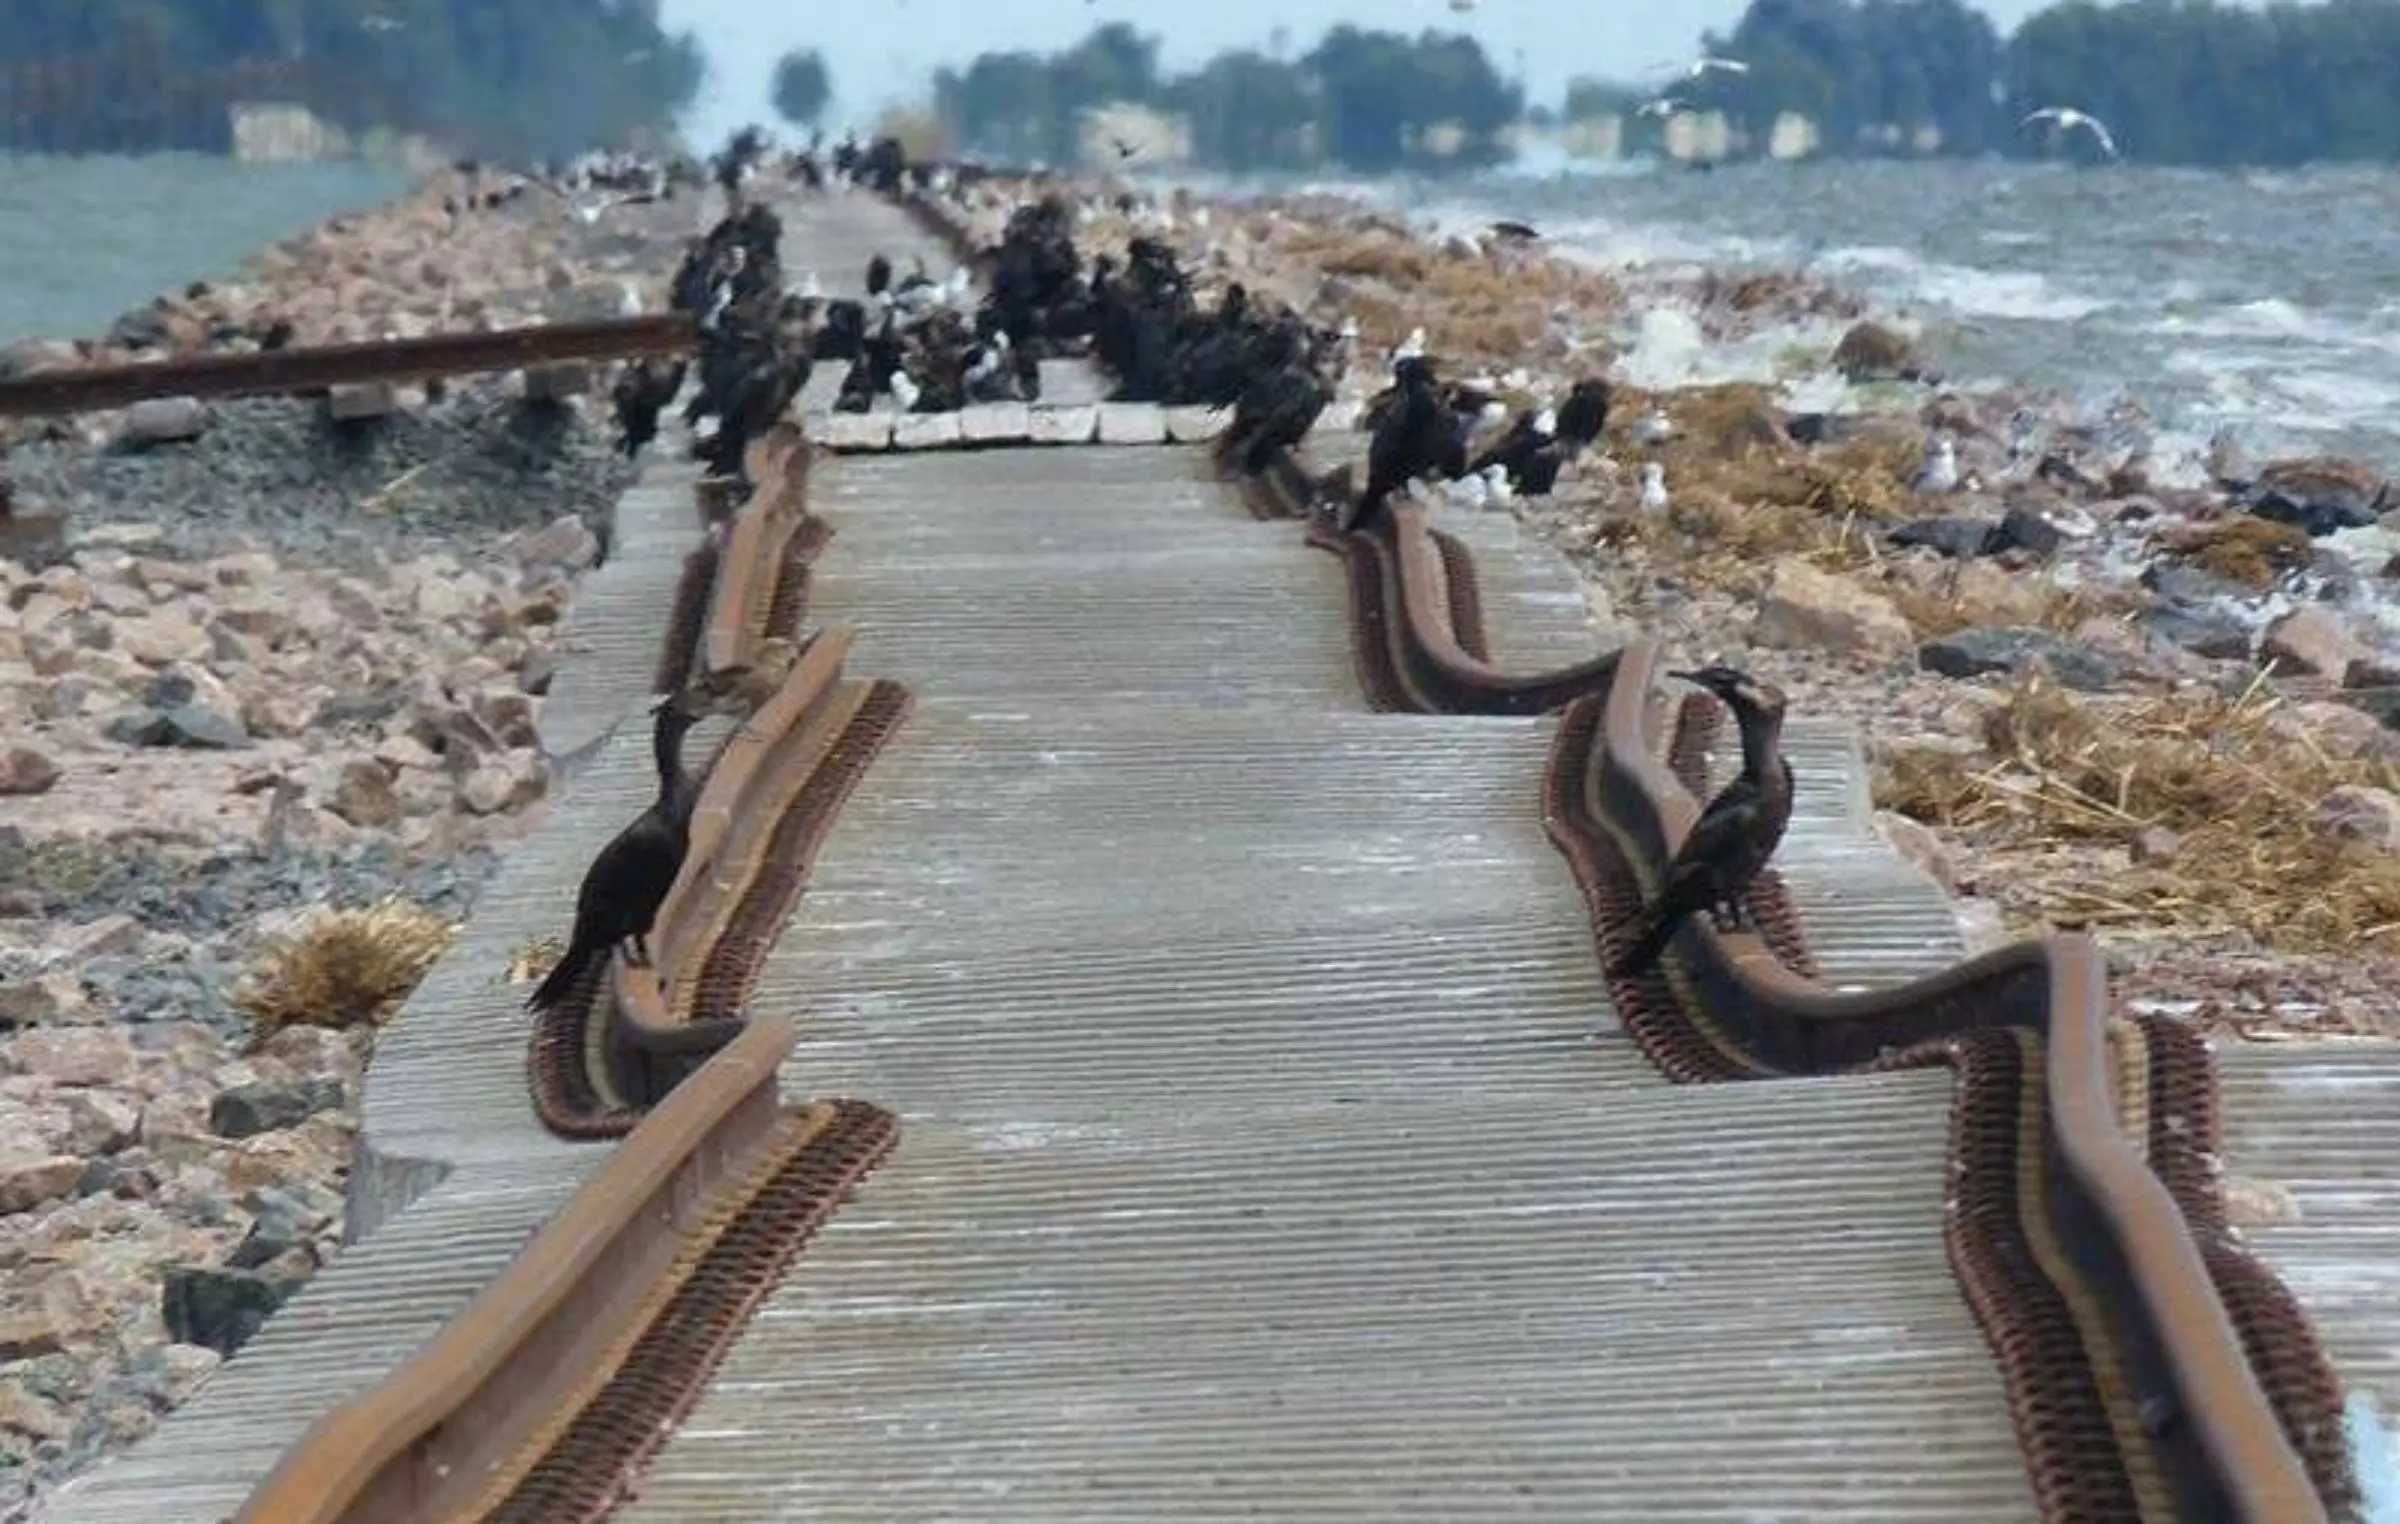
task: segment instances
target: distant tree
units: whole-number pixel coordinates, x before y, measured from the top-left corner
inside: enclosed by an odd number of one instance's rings
[[[1568,82],[1560,115],[1568,122],[1584,122],[1631,112],[1652,94],[1637,86],[1590,76],[1576,76]]]
[[[796,127],[815,128],[820,124],[831,98],[831,81],[828,68],[821,54],[813,49],[797,49],[787,53],[777,62],[772,77],[771,96],[774,109],[787,122]]]
[[[1194,156],[1203,162],[1239,173],[1307,167],[1315,158],[1314,128],[1317,102],[1306,78],[1298,70],[1254,51],[1219,54],[1194,73],[1173,83],[1167,103],[1189,119]]]
[[[659,133],[696,96],[705,68],[695,39],[662,26],[655,0],[130,0],[7,0],[7,24],[0,27],[0,146],[71,151],[227,148],[227,107],[244,99],[293,101],[348,129],[385,128],[421,134],[477,155],[524,158],[557,155]]]

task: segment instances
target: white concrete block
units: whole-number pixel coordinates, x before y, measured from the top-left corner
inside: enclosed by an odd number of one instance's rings
[[[828,412],[808,418],[803,426],[807,437],[834,450],[884,450],[891,447],[893,435],[893,415],[886,413],[853,414]]]
[[[958,415],[963,439],[972,443],[1016,442],[1028,439],[1031,432],[1031,409],[1027,403],[1004,403],[971,404]]]
[[[1103,403],[1098,405],[1097,435],[1100,442],[1110,444],[1164,444],[1168,437],[1165,410],[1154,403]]]
[[[891,446],[899,450],[921,450],[954,447],[962,442],[961,414],[955,410],[935,413],[899,415],[893,426]]]
[[[1047,406],[1036,404],[1030,408],[1028,437],[1032,442],[1046,444],[1083,444],[1092,442],[1098,430],[1099,412],[1097,405]]]
[[[1200,443],[1213,440],[1229,426],[1233,415],[1233,409],[1186,406],[1164,409],[1167,438],[1175,443]]]

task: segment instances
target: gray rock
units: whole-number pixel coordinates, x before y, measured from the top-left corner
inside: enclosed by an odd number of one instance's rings
[[[116,717],[104,728],[107,738],[120,744],[146,747],[209,750],[241,749],[253,745],[251,737],[238,719],[199,703],[186,703],[167,708],[147,708]]]
[[[293,1288],[246,1269],[186,1266],[168,1269],[162,1289],[162,1314],[170,1335],[176,1342],[204,1346],[229,1357],[252,1337],[289,1296]]]
[[[2142,634],[2210,660],[2230,661],[2247,659],[2253,644],[2250,632],[2231,616],[2206,610],[2167,605],[2142,611],[2133,622]]]
[[[1889,543],[1906,548],[1929,548],[1948,558],[1963,559],[1981,555],[1994,527],[1980,520],[1951,516],[1917,519],[1897,526],[1886,535]]]
[[[155,304],[128,311],[117,318],[109,330],[108,341],[115,346],[137,350],[163,346],[170,342],[171,334],[164,313]]]
[[[67,560],[66,515],[55,507],[28,497],[6,482],[0,480],[0,558],[12,560],[32,571],[46,570]]]
[[[2329,463],[2328,469],[2310,469],[2315,463],[2280,464],[2270,467],[2248,491],[2243,505],[2257,517],[2296,526],[2316,537],[2376,523],[2387,506],[2389,494],[2381,480],[2361,468],[2341,469],[2349,463]]]
[[[235,1087],[219,1093],[210,1104],[210,1126],[221,1137],[238,1139],[297,1126],[319,1112],[341,1106],[345,1094],[339,1081],[319,1079],[296,1084],[263,1082]]]
[[[342,1208],[341,1198],[302,1183],[290,1188],[265,1188],[252,1192],[244,1203],[253,1216],[252,1228],[233,1252],[228,1264],[233,1268],[255,1270],[296,1249],[314,1254],[318,1239],[330,1231]]]
[[[1925,644],[1919,650],[1920,667],[1940,675],[1960,679],[1991,674],[2016,672],[2038,657],[2064,687],[2088,691],[2104,690],[2125,676],[2121,665],[2051,632],[2031,627],[1999,627],[1962,631]]]
[[[209,420],[208,410],[200,400],[192,397],[148,398],[133,404],[125,411],[115,436],[117,449],[136,452],[164,445],[188,443],[205,434]]]
[[[2389,729],[2400,730],[2400,687],[2365,687],[2342,690],[2334,696],[2337,700],[2372,716]]]

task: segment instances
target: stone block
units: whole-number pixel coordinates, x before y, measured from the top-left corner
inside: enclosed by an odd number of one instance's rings
[[[1215,439],[1231,422],[1233,409],[1193,406],[1165,408],[1164,419],[1167,438],[1175,443],[1202,443]]]
[[[960,414],[956,410],[925,414],[904,414],[898,416],[893,426],[892,448],[902,450],[922,450],[955,447],[963,440]]]
[[[959,415],[962,438],[968,443],[1003,443],[1025,441],[1031,434],[1031,408],[1025,403],[987,403],[968,406]]]
[[[804,420],[808,437],[832,450],[870,451],[888,450],[893,443],[894,415],[886,413],[853,414],[828,412]]]
[[[1029,439],[1036,443],[1051,444],[1083,444],[1092,442],[1097,432],[1099,419],[1097,405],[1045,406],[1037,404],[1030,409]]]
[[[1156,404],[1142,403],[1103,403],[1098,406],[1097,436],[1100,442],[1108,444],[1151,445],[1166,443],[1168,437],[1165,410]]]

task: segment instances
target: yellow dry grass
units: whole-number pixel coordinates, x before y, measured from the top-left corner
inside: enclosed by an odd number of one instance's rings
[[[229,996],[231,1004],[250,1019],[254,1038],[261,1040],[286,1027],[309,1025],[338,1029],[379,1025],[390,1017],[454,939],[456,925],[428,908],[395,896],[363,909],[324,912],[264,948]]]
[[[1622,387],[1612,408],[1609,448],[1631,467],[1653,459],[1663,465],[1671,502],[1666,526],[1678,536],[1651,536],[1652,548],[1683,563],[1683,572],[1698,582],[1739,591],[1762,581],[1778,559],[1799,556],[1829,571],[1868,567],[1883,558],[1883,531],[1920,511],[1908,485],[1918,467],[1920,447],[1901,430],[1877,431],[1824,446],[1804,447],[1787,439],[1770,389],[1758,384],[1730,383],[1652,392]],[[1667,413],[1675,436],[1655,447],[1633,443],[1627,431],[1655,407]]]
[[[2400,768],[2330,755],[2262,680],[2239,694],[2168,694],[2104,701],[2077,697],[2038,674],[2013,684],[1984,718],[1978,745],[1957,750],[1933,745],[1890,749],[1879,761],[1878,803],[1984,844],[2015,846],[2072,843],[2123,846],[2084,869],[2064,865],[2036,891],[2046,913],[2071,922],[2243,931],[2283,951],[2345,949],[2400,930],[2400,855],[2328,833],[2316,819],[2320,803],[2336,787],[2400,787]]]
[[[555,936],[543,936],[529,941],[514,954],[507,969],[506,982],[513,986],[532,985],[545,978],[564,953],[564,942]]]
[[[2167,559],[2190,565],[2241,585],[2262,590],[2272,586],[2281,575],[2310,565],[2315,544],[2303,528],[2245,515],[2215,521],[2177,526],[2158,536],[2158,546]]]

